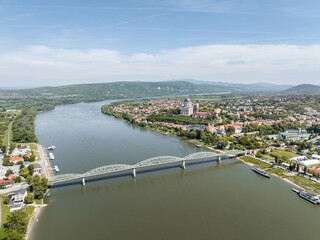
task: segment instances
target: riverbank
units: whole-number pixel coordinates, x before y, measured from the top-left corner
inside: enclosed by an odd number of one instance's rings
[[[43,209],[43,208],[47,206],[46,204],[43,204],[39,205],[35,205],[34,204],[35,208],[31,217],[29,221],[29,222],[26,235],[25,238],[26,240],[30,239],[32,231],[33,231],[35,223],[38,222],[38,219]]]
[[[276,177],[296,187],[303,190],[307,191],[310,189],[308,189],[304,186],[303,185],[299,185],[296,183],[286,178],[280,176],[273,172],[269,171],[268,172],[268,173],[275,177]],[[242,157],[237,157],[237,159],[246,164],[252,167],[260,167],[262,166],[257,164],[251,163],[248,161],[246,161],[242,159],[240,158]]]

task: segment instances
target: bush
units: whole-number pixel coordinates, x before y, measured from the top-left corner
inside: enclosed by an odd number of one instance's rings
[[[28,204],[30,204],[34,202],[34,195],[32,193],[28,193],[28,194],[25,198],[25,202]]]

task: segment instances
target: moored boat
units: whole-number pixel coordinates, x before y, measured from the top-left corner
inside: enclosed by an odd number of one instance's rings
[[[254,167],[250,169],[253,169],[251,170],[265,177],[270,178],[270,175],[266,172],[263,170],[259,168]]]
[[[46,149],[50,150],[55,150],[56,147],[55,146],[51,146]]]
[[[52,160],[56,159],[55,158],[53,154],[54,153],[49,153],[49,158]]]
[[[307,192],[303,191],[300,191],[298,194],[300,197],[305,199],[314,204],[320,204],[320,200],[311,194]]]

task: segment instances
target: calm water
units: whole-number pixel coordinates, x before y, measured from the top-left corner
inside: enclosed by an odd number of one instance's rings
[[[48,201],[49,205],[42,213],[36,225],[32,238],[37,240],[66,239],[156,239],[182,239],[186,240],[203,239],[242,239],[246,240],[267,239],[319,239],[320,208],[297,197],[291,190],[291,186],[276,178],[266,179],[253,173],[248,166],[230,158],[220,164],[213,162],[189,166],[184,170],[176,168],[138,174],[135,181],[129,176],[92,181],[88,181],[84,189],[80,183],[52,189],[52,195]],[[115,163],[135,163],[150,157],[162,155],[184,156],[199,150],[176,137],[172,137],[130,126],[126,123],[100,113],[100,107],[103,103],[80,104],[61,106],[52,111],[39,114],[36,120],[36,133],[41,143],[45,146],[56,145],[55,155],[56,159],[53,163],[59,166],[61,173],[81,173],[99,166]]]

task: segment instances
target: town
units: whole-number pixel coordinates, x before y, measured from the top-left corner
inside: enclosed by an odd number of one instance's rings
[[[130,123],[158,131],[165,135],[176,135],[184,138],[188,141],[194,143],[196,147],[208,149],[219,152],[226,150],[245,150],[250,154],[239,159],[251,165],[262,167],[282,178],[319,195],[320,171],[320,127],[319,96],[257,96],[251,97],[247,96],[241,97],[219,96],[196,96],[184,99],[180,97],[172,98],[153,99],[116,102],[102,107],[102,112],[125,120]]]

